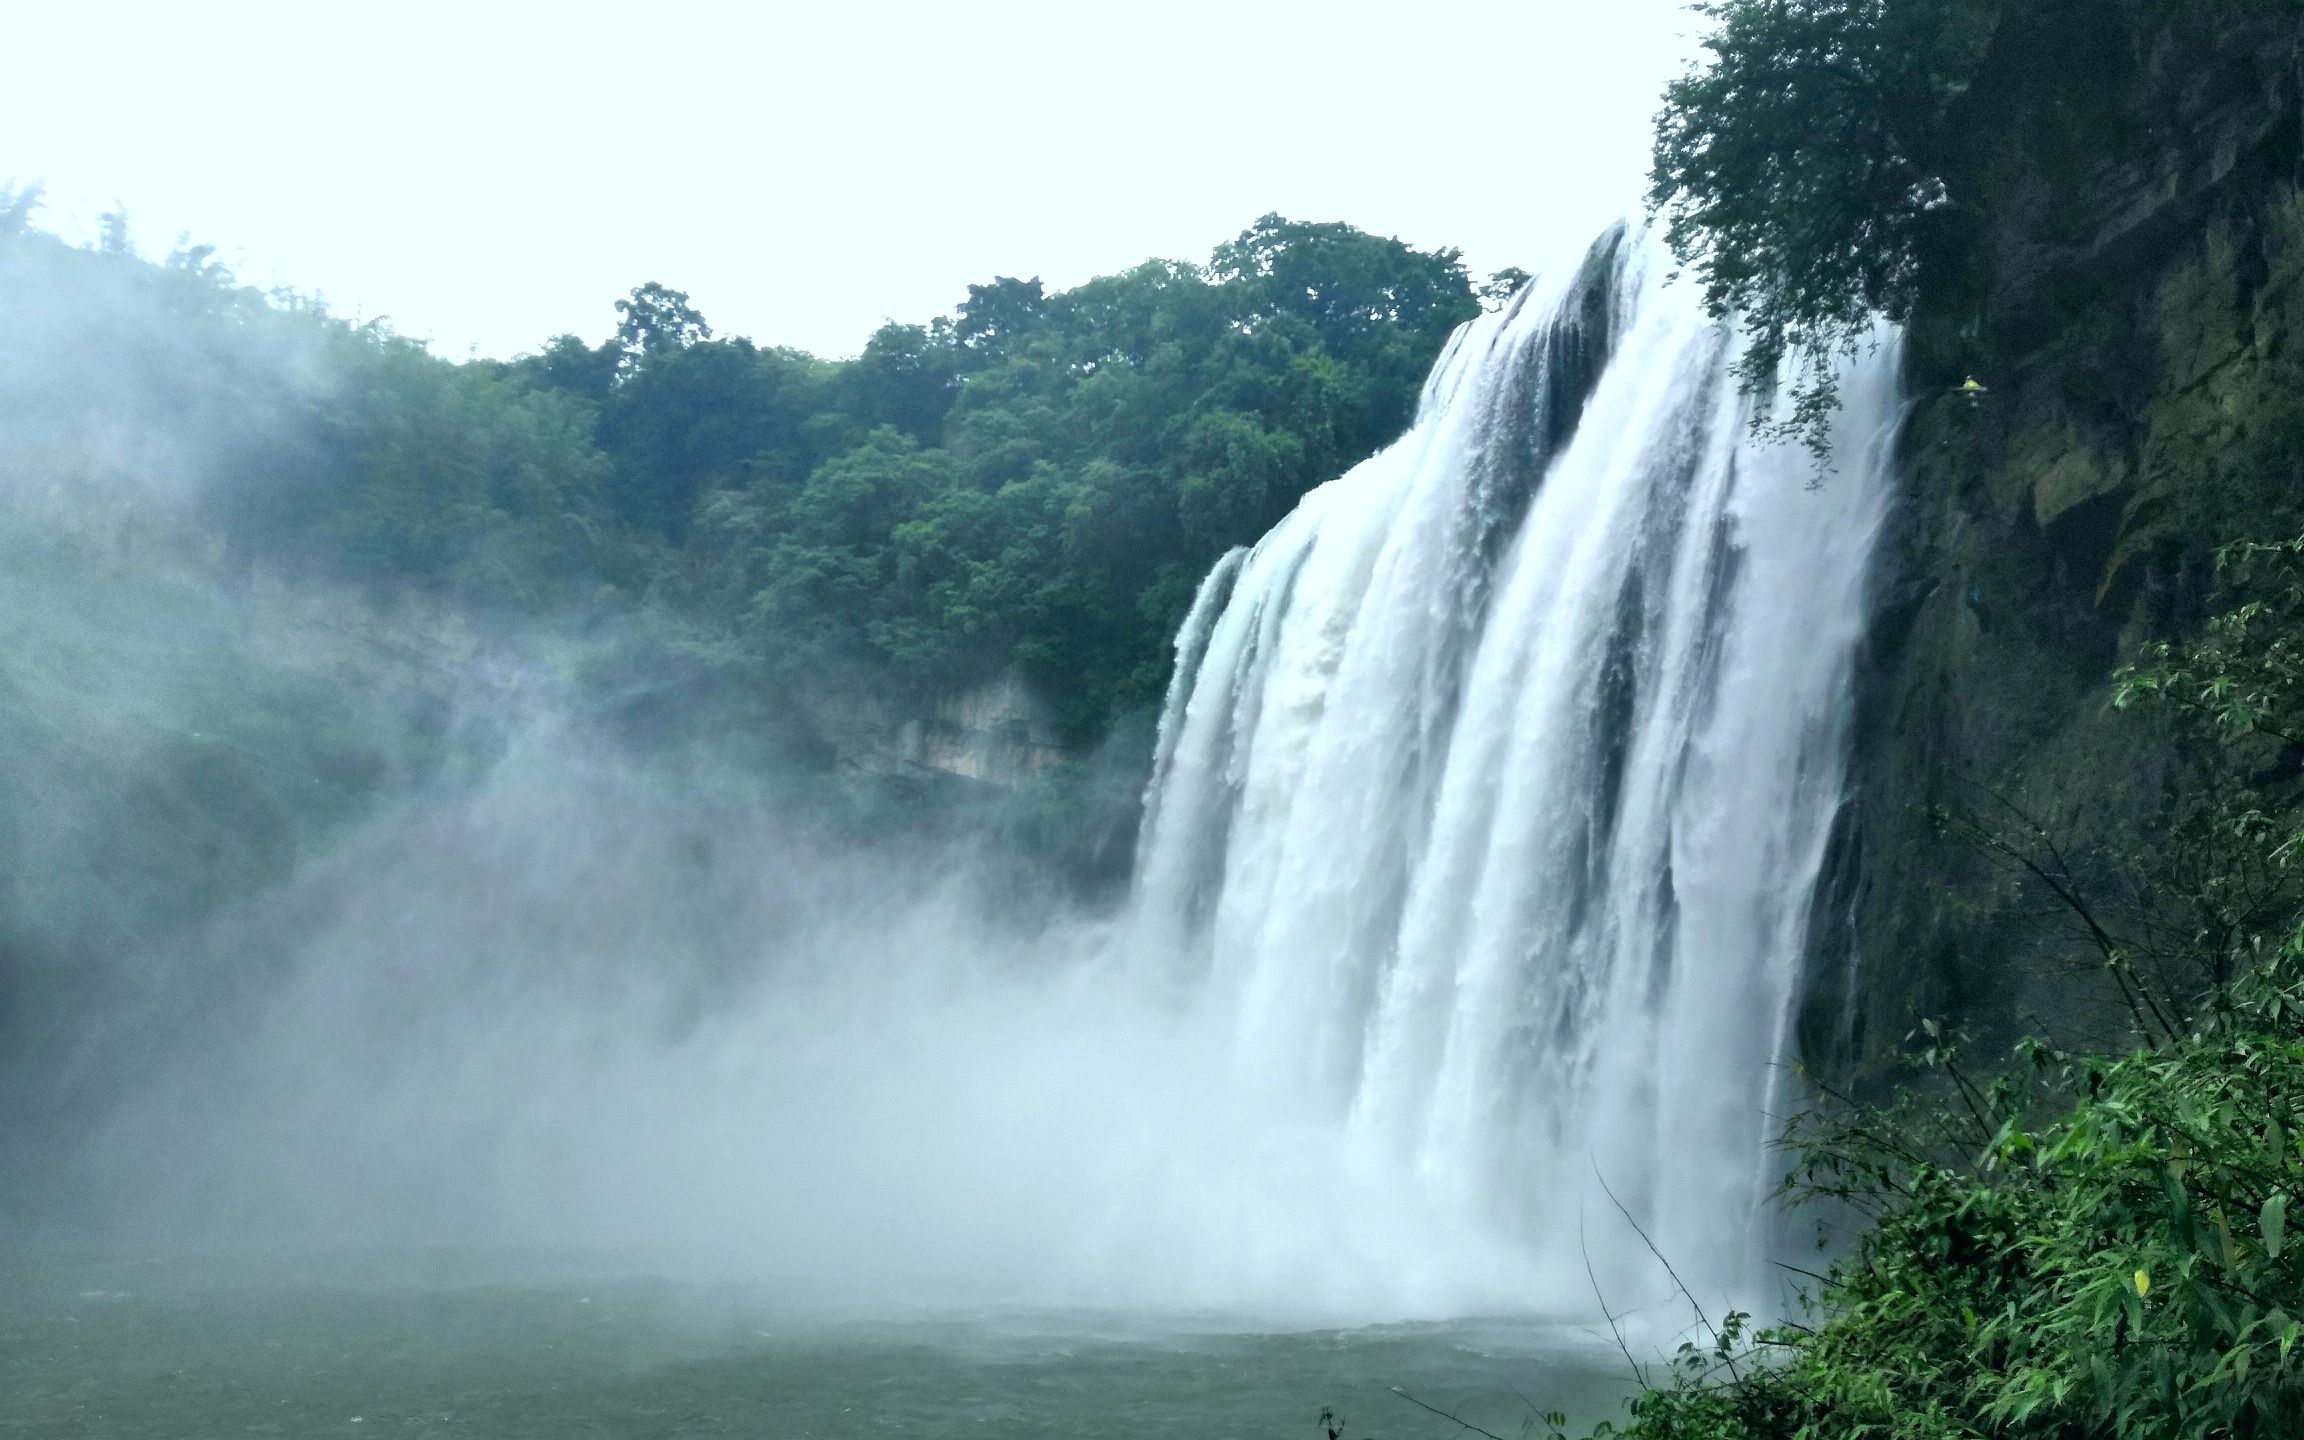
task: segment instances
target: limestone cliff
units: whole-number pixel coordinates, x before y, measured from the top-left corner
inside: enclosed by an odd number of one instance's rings
[[[813,719],[842,766],[869,774],[957,779],[1006,788],[1048,771],[1072,758],[1051,706],[1013,669],[973,685],[936,694],[904,697],[818,696],[812,700]]]
[[[2070,1034],[2098,1020],[2098,982],[2069,962],[2068,914],[1937,824],[1944,813],[2031,827],[2083,871],[2160,805],[2171,761],[2149,726],[2109,709],[2110,675],[2140,642],[2197,627],[2210,601],[2215,547],[2230,539],[2293,536],[2304,521],[2304,20],[2283,4],[2134,6],[2064,0],[2012,10],[1960,114],[1970,208],[1960,263],[1944,265],[1914,320],[1906,479],[1864,681],[1856,787],[1824,891],[1802,1037],[1809,1056],[1845,1073],[1882,1073],[1921,1014],[1962,1021],[1988,1043],[2042,1022]],[[1979,402],[1952,393],[1970,372],[1990,388]]]

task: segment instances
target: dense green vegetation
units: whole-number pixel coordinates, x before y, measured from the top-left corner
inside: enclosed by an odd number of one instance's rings
[[[1058,295],[1013,278],[973,287],[954,320],[880,329],[855,361],[835,366],[737,341],[710,341],[677,296],[673,324],[628,311],[619,353],[579,368],[568,342],[506,371],[516,383],[560,387],[572,368],[597,412],[616,518],[681,552],[661,586],[681,603],[725,619],[750,648],[797,672],[864,668],[929,688],[979,679],[1012,664],[1061,692],[1065,717],[1077,733],[1097,731],[1116,708],[1151,700],[1166,678],[1165,644],[1199,576],[1222,550],[1260,535],[1306,491],[1394,437],[1408,423],[1419,382],[1449,332],[1477,308],[1454,254],[1425,255],[1340,225],[1300,225],[1268,217],[1199,267],[1157,261]],[[624,373],[601,384],[612,359]]]
[[[294,300],[239,288],[203,248],[144,263],[117,231],[97,249],[71,249],[32,227],[22,198],[0,247],[0,286],[11,309],[82,305],[10,388],[11,420],[54,458],[94,429],[162,434],[182,442],[203,513],[243,565],[420,590],[488,608],[665,607],[735,641],[778,681],[933,687],[980,680],[1010,665],[1061,684],[1066,719],[1083,736],[1158,694],[1166,641],[1197,578],[1222,550],[1258,536],[1302,495],[1400,433],[1437,349],[1478,304],[1454,252],[1427,253],[1338,224],[1300,224],[1269,215],[1200,265],[1158,261],[1060,293],[1007,277],[973,288],[954,318],[882,328],[847,362],[715,335],[686,294],[648,283],[619,303],[616,335],[597,347],[567,335],[516,361],[449,364],[379,325],[349,326]]]
[[[378,325],[356,327],[237,286],[204,249],[145,264],[117,230],[98,248],[74,250],[30,227],[21,200],[0,250],[0,297],[14,310],[73,303],[84,313],[33,338],[53,351],[27,357],[6,402],[45,453],[60,457],[93,432],[167,435],[181,444],[202,512],[243,567],[363,582],[516,613],[657,609],[721,638],[768,683],[914,694],[982,681],[1012,666],[1050,686],[1075,737],[1098,734],[1117,712],[1158,698],[1168,639],[1198,578],[1223,550],[1259,536],[1300,497],[1400,433],[1439,346],[1479,305],[1455,252],[1427,253],[1344,226],[1263,218],[1200,265],[1158,261],[1060,293],[1006,276],[972,288],[954,317],[885,326],[843,362],[715,334],[687,295],[652,282],[618,303],[617,333],[598,347],[564,335],[518,361],[450,364]]]

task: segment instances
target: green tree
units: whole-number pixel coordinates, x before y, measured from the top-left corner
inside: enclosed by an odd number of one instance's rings
[[[649,361],[628,371],[599,408],[598,439],[615,464],[609,494],[620,519],[679,544],[699,496],[713,487],[743,483],[753,473],[803,477],[823,455],[809,424],[824,409],[831,368],[796,352],[757,349],[749,340],[699,340],[668,350],[659,349]]]
[[[1946,122],[1992,38],[2003,0],[1716,0],[1694,7],[1714,25],[1703,43],[1707,56],[1669,86],[1657,121],[1649,201],[1666,219],[1666,237],[1676,256],[1694,271],[1713,314],[1738,316],[1750,343],[1737,363],[1746,390],[1766,394],[1791,364],[1791,411],[1772,418],[1777,433],[1801,437],[1822,455],[1825,423],[1838,402],[1833,364],[1867,338],[1876,314],[1898,321],[1911,314],[1927,264],[1958,248],[1968,223],[1957,187],[1956,136]]]
[[[1025,281],[1003,276],[986,285],[968,285],[968,298],[959,307],[955,335],[960,347],[973,354],[990,357],[1002,354],[1036,330],[1047,316],[1046,295],[1038,276]]]
[[[712,331],[687,294],[651,281],[636,288],[628,298],[614,302],[619,319],[615,337],[620,353],[619,376],[627,376],[650,359],[712,338]]]
[[[608,400],[623,352],[615,340],[593,347],[574,334],[563,334],[552,339],[536,354],[521,357],[504,368],[506,374],[520,377],[537,385],[560,390],[598,404]]]
[[[1354,449],[1374,448],[1406,428],[1425,372],[1450,332],[1479,312],[1458,251],[1418,252],[1396,238],[1382,238],[1341,223],[1314,224],[1269,215],[1215,252],[1210,270],[1219,283],[1236,288],[1247,303],[1247,318],[1295,317],[1308,323],[1327,354],[1369,376],[1373,401],[1350,443]]]
[[[944,323],[934,326],[888,323],[874,332],[857,358],[839,370],[838,409],[851,421],[865,430],[891,425],[925,444],[936,440],[957,393],[959,373],[952,328]]]
[[[1476,294],[1484,305],[1499,308],[1507,303],[1529,285],[1533,278],[1530,273],[1518,267],[1508,267],[1492,274],[1488,280],[1478,287]]]

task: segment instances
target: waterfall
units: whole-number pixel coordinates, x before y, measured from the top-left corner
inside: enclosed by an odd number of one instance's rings
[[[1655,1268],[1619,1206],[1699,1291],[1747,1294],[1757,1274],[1788,1048],[1814,885],[1843,790],[1852,674],[1898,417],[1894,335],[1847,363],[1829,474],[1799,448],[1755,441],[1735,376],[1733,327],[1710,318],[1654,238],[1622,227],[1455,336],[1429,382],[1415,426],[1388,450],[1313,492],[1254,547],[1228,555],[1204,583],[1182,632],[1141,835],[1132,924],[1223,1026],[1247,1082],[1323,1116],[1362,1166],[1397,1174],[1582,1278],[1633,1287]]]

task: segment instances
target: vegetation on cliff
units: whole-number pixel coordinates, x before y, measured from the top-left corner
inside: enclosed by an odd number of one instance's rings
[[[1875,313],[1910,325],[1923,378],[1946,385],[1978,370],[1997,381],[2017,362],[2045,359],[2073,385],[2063,398],[2096,429],[2129,423],[2151,381],[2138,373],[2135,290],[2218,221],[2247,229],[2268,184],[2294,176],[2297,0],[2135,4],[2117,0],[1720,0],[1694,7],[1712,23],[1703,58],[1669,88],[1657,120],[1650,193],[1674,249],[1719,313],[1739,315],[1749,341],[1743,378],[1758,390],[1789,368],[1796,405],[1775,423],[1819,445],[1833,403],[1830,361],[1866,338]]]
[[[1738,363],[1747,390],[1766,394],[1788,362],[1796,371],[1791,414],[1768,417],[1780,432],[1803,437],[1821,456],[1836,395],[1835,364],[1870,335],[1877,315],[1905,322],[1918,300],[1925,263],[1946,253],[1961,221],[1947,115],[1983,55],[1999,0],[1800,0],[1767,4],[1731,0],[1692,7],[1715,25],[1704,43],[1709,57],[1669,86],[1657,124],[1649,204],[1666,220],[1666,239],[1679,259],[1694,270],[1714,315],[1738,317],[1749,343]]]

